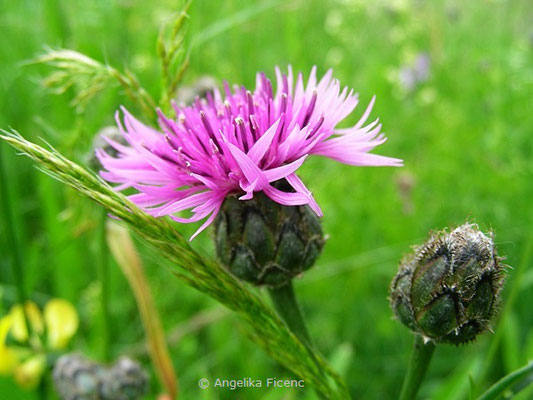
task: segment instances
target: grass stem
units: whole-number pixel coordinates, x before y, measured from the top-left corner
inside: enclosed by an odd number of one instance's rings
[[[103,209],[98,233],[99,237],[98,250],[97,272],[101,287],[100,310],[101,318],[102,356],[104,361],[108,362],[111,358],[111,350],[110,346],[111,340],[110,336],[111,332],[110,326],[109,299],[109,254],[107,244],[106,228],[107,214],[106,210]]]

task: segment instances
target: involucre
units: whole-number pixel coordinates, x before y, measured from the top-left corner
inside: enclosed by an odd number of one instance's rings
[[[217,255],[230,272],[239,278],[257,285],[267,285],[273,287],[282,286],[311,267],[321,252],[324,242],[320,221],[308,206],[286,207],[275,202],[260,192],[251,200],[243,202],[232,196],[227,198],[215,222],[215,239]]]

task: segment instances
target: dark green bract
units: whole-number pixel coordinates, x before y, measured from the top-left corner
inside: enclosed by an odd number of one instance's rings
[[[435,234],[422,246],[415,248],[415,252],[402,260],[399,270],[391,285],[391,305],[394,312],[401,322],[426,339],[457,344],[473,340],[480,333],[486,330],[496,309],[503,279],[501,258],[497,256],[493,240],[479,231],[476,225],[466,224],[448,233],[443,231]]]
[[[215,223],[215,238],[217,255],[224,265],[237,277],[257,285],[281,286],[311,267],[318,257],[324,244],[324,240],[319,219],[307,206],[283,206],[271,200],[259,191],[252,200],[242,201],[230,195],[225,201]]]

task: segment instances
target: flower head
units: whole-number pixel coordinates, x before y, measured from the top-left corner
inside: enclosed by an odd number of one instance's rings
[[[184,107],[174,106],[177,119],[170,119],[158,111],[161,132],[142,124],[124,109],[124,128],[117,115],[117,121],[128,146],[108,138],[108,142],[118,153],[115,158],[101,149],[97,150],[97,156],[106,170],[100,173],[104,179],[117,184],[116,190],[134,188],[139,192],[129,196],[132,201],[154,216],[170,215],[175,221],[188,223],[207,219],[192,238],[207,227],[215,219],[226,196],[239,193],[239,200],[250,200],[256,192],[261,192],[277,203],[288,206],[307,204],[318,216],[323,215],[311,193],[295,173],[310,154],[322,155],[350,165],[363,166],[400,166],[401,160],[367,153],[387,139],[380,132],[381,125],[376,120],[364,126],[373,105],[373,98],[360,120],[352,128],[338,129],[337,125],[353,111],[358,102],[358,95],[346,87],[342,89],[338,80],[332,78],[331,69],[318,81],[314,67],[306,84],[301,73],[297,75],[295,85],[291,67],[286,75],[276,69],[277,83],[276,92],[263,72],[257,75],[255,92],[251,92],[244,87],[234,87],[233,92],[226,83],[223,92],[216,90],[204,100],[197,99],[192,106]],[[278,190],[272,183],[284,179],[291,186],[291,191]],[[189,209],[193,214],[185,218],[178,213]]]

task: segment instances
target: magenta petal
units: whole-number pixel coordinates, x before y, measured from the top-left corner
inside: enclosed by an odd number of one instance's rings
[[[296,174],[292,174],[286,177],[289,184],[298,192],[305,194],[309,198],[309,202],[308,204],[311,209],[318,215],[316,216],[322,217],[323,213],[321,209],[309,190],[307,188],[301,180]]]
[[[384,156],[366,153],[365,152],[355,153],[352,151],[339,148],[337,149],[331,150],[324,152],[317,152],[313,154],[322,155],[336,160],[342,163],[358,166],[403,166],[403,160],[395,158],[386,157]]]
[[[193,177],[202,183],[207,187],[212,190],[217,190],[219,189],[219,185],[214,180],[198,174],[192,173],[191,172],[190,176]]]
[[[198,205],[208,200],[213,197],[213,193],[209,191],[192,195],[192,196],[176,201],[164,207],[158,212],[158,216],[166,215],[175,213]]]
[[[268,184],[263,190],[267,196],[279,204],[291,206],[309,204],[309,197],[301,193],[292,193],[284,192],[275,188]]]
[[[295,161],[286,165],[279,167],[270,169],[264,171],[264,173],[269,182],[277,181],[293,173],[301,166],[307,157],[306,154]]]
[[[128,154],[133,155],[134,153],[130,147],[124,145],[119,143],[112,139],[107,136],[103,136],[103,139],[116,150],[125,154]]]
[[[166,201],[165,200],[158,197],[153,197],[148,195],[144,193],[137,193],[126,197],[130,200],[130,201],[137,205],[137,206],[146,208],[156,206],[161,204]]]
[[[234,145],[228,142],[227,141],[227,146],[242,172],[248,181],[252,182],[257,179],[260,187],[268,183],[268,182],[263,172],[259,168],[247,155]]]
[[[258,182],[258,178],[251,183],[252,184],[246,185],[242,182],[241,181],[240,186],[246,193],[246,194],[238,198],[241,200],[249,200],[253,198],[253,193],[256,188],[257,188]]]
[[[223,201],[222,199],[219,204],[215,206],[210,216],[190,238],[189,241],[191,241],[212,223],[216,217],[219,211]]]
[[[267,151],[273,140],[276,134],[279,134],[278,128],[280,124],[281,118],[278,119],[259,139],[248,152],[247,155],[255,164],[259,163]]]
[[[363,115],[357,123],[353,128],[353,129],[357,129],[361,127],[366,121],[372,109],[376,99],[376,96],[373,96]]]

